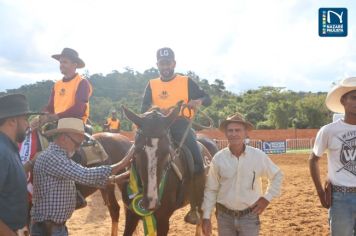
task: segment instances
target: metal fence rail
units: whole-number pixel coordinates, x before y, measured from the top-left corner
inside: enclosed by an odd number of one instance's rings
[[[287,151],[294,150],[299,150],[312,149],[315,141],[314,137],[313,139],[287,139],[286,142],[286,147]]]
[[[286,150],[287,152],[300,151],[307,151],[313,148],[314,142],[315,142],[315,138],[311,138],[313,139],[287,139],[285,140],[286,144]],[[261,150],[263,149],[263,140],[251,139],[248,145],[252,146]],[[228,140],[222,140],[214,139],[214,140],[218,146],[219,149],[222,149],[228,146]]]

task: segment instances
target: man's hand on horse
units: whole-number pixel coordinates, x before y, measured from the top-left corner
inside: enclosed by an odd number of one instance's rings
[[[54,114],[47,113],[45,114],[40,116],[39,119],[39,127],[40,127],[49,122],[57,121],[59,119],[58,115]]]
[[[202,230],[204,235],[206,236],[210,236],[212,233],[212,227],[211,220],[209,219],[203,219],[202,224]]]
[[[261,197],[251,206],[252,212],[252,213],[260,215],[266,208],[269,205],[269,201],[263,197]]]
[[[195,100],[192,100],[187,103],[187,105],[189,109],[193,109],[195,110],[200,106],[202,105],[202,101],[199,99]]]

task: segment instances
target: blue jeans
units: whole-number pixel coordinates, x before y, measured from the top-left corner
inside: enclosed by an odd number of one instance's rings
[[[334,236],[349,236],[356,235],[355,229],[356,219],[356,193],[332,192],[332,205],[329,211],[329,219],[331,235]]]
[[[43,223],[41,222],[37,222],[33,224],[31,224],[30,236],[47,236],[46,231],[46,230]],[[58,224],[54,224],[56,225],[52,225],[52,231],[51,236],[68,236],[68,232],[67,228],[65,224],[60,225]]]
[[[195,174],[200,174],[204,172],[204,165],[201,153],[197,142],[195,132],[191,129],[189,129],[187,136],[184,142],[184,145],[186,145],[190,151],[193,157],[194,161],[194,170]],[[184,134],[189,124],[188,120],[182,118],[178,118],[170,127],[170,131],[172,136],[175,141],[179,143],[183,137]]]
[[[251,213],[248,214],[238,218],[225,213],[220,211],[218,211],[217,215],[218,235],[221,236],[257,236],[259,235],[260,227],[260,220],[258,215]]]

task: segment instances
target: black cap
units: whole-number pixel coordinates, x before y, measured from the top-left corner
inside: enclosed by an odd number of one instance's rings
[[[7,95],[0,97],[0,119],[13,117],[17,116],[26,115],[42,114],[44,113],[33,112],[29,110],[29,105],[27,99],[24,95],[20,94],[9,94],[11,95]]]
[[[163,47],[165,48],[162,48],[158,50],[156,55],[157,57],[157,61],[164,60],[175,60],[175,55],[172,49],[167,47]]]

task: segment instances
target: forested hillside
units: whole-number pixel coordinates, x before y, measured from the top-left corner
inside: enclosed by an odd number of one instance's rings
[[[323,125],[331,121],[331,112],[328,111],[324,104],[326,93],[296,92],[285,89],[281,87],[262,87],[245,91],[240,94],[235,94],[229,91],[225,86],[222,80],[216,79],[210,84],[207,79],[201,78],[193,72],[185,73],[196,81],[212,98],[214,104],[202,110],[212,118],[217,126],[220,120],[237,111],[245,115],[247,119],[253,123],[257,129],[281,129],[293,127],[296,128],[319,128]],[[95,123],[99,124],[103,122],[113,109],[120,110],[122,103],[137,112],[139,111],[145,86],[149,80],[158,76],[158,70],[154,68],[149,69],[141,73],[126,67],[124,72],[113,71],[106,75],[101,74],[85,75],[91,83],[94,90],[90,102],[90,119]],[[17,89],[7,90],[7,93],[21,93],[26,95],[30,101],[31,109],[36,110],[42,109],[46,104],[54,82],[49,80],[35,83],[35,84],[24,85]],[[130,121],[122,120],[124,130],[129,130],[131,127]]]

